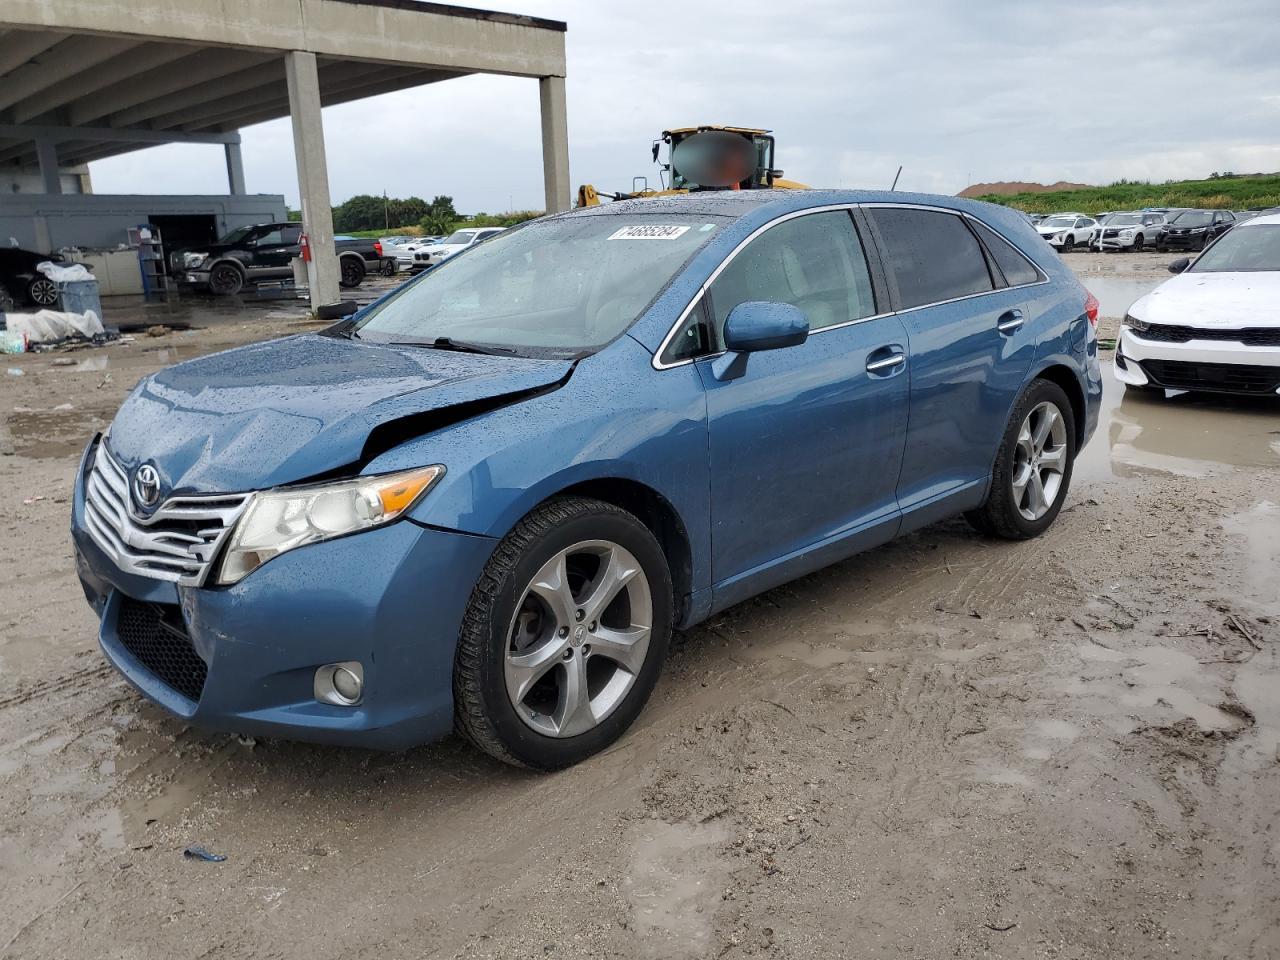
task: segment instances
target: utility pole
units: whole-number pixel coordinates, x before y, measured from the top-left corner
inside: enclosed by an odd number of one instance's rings
[[[390,227],[389,220],[389,205],[386,191],[384,187],[384,227],[388,232]]]

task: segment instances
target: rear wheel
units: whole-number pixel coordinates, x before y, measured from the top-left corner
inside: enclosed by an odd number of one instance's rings
[[[1075,454],[1075,424],[1071,405],[1063,389],[1048,380],[1034,380],[1014,405],[994,466],[990,491],[984,506],[965,514],[967,520],[982,533],[1006,539],[1027,539],[1037,536],[1050,526],[1060,511],[1069,487]]]
[[[41,276],[32,280],[28,287],[27,294],[31,302],[43,308],[48,308],[56,306],[58,302],[58,291],[55,283],[46,277]]]
[[[471,596],[462,627],[454,670],[455,720],[460,732],[486,753],[506,762],[548,771],[572,765],[607,747],[631,725],[650,695],[665,657],[673,621],[672,585],[664,556],[652,533],[633,516],[610,504],[578,497],[551,500],[524,518],[496,549]]]
[[[217,265],[211,270],[209,280],[209,290],[217,296],[231,296],[240,292],[244,284],[244,276],[240,270],[231,264],[223,263]]]
[[[342,257],[341,264],[340,282],[343,287],[350,288],[358,286],[366,276],[366,270],[364,262],[354,257]]]

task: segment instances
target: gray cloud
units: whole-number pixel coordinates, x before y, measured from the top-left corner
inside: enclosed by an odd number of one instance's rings
[[[647,147],[663,127],[709,121],[774,128],[786,175],[817,185],[887,187],[899,162],[904,165],[902,188],[953,193],[973,181],[1012,179],[1106,182],[1122,177],[1156,179],[1204,175],[1213,170],[1280,170],[1280,17],[1272,0],[1166,0],[1162,2],[885,0],[715,3],[699,0],[659,8],[575,0],[511,0],[512,10],[567,20],[572,181],[626,189],[637,174],[657,182]],[[334,199],[362,192],[453,196],[466,211],[542,206],[536,83],[512,78],[472,77],[329,109],[324,115]],[[165,147],[94,164],[95,188],[102,192],[224,190],[221,151],[206,147]],[[250,190],[297,196],[288,121],[277,121],[245,130],[245,164]]]

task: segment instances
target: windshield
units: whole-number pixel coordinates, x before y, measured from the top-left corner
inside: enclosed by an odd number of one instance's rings
[[[444,242],[446,244],[469,244],[477,231],[473,230],[459,230],[450,235]]]
[[[1180,213],[1169,222],[1181,227],[1191,227],[1206,226],[1210,224],[1212,219],[1210,213],[1200,212]]]
[[[1042,221],[1039,225],[1043,227],[1069,227],[1074,226],[1076,217],[1056,216],[1050,217]]]
[[[1114,215],[1106,220],[1107,225],[1114,226],[1140,225],[1143,222],[1140,216],[1128,214]]]
[[[1192,266],[1189,272],[1258,272],[1271,271],[1280,272],[1280,224],[1263,224],[1235,228],[1225,234],[1198,258]]]
[[[230,231],[219,239],[217,243],[230,245],[240,243],[256,232],[259,228],[256,226],[247,226],[234,229]]]
[[[625,331],[678,272],[691,255],[715,235],[722,217],[637,214],[584,216],[534,222],[500,234],[442,263],[367,314],[355,331],[360,339],[431,344],[438,338],[509,349],[519,353],[571,356],[598,349]]]

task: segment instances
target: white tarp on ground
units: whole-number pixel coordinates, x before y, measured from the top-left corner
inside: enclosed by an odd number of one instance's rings
[[[41,310],[34,313],[6,313],[4,317],[8,331],[19,335],[26,334],[29,343],[51,343],[78,336],[90,339],[105,332],[100,319],[92,310],[83,314],[71,313],[49,310]]]

